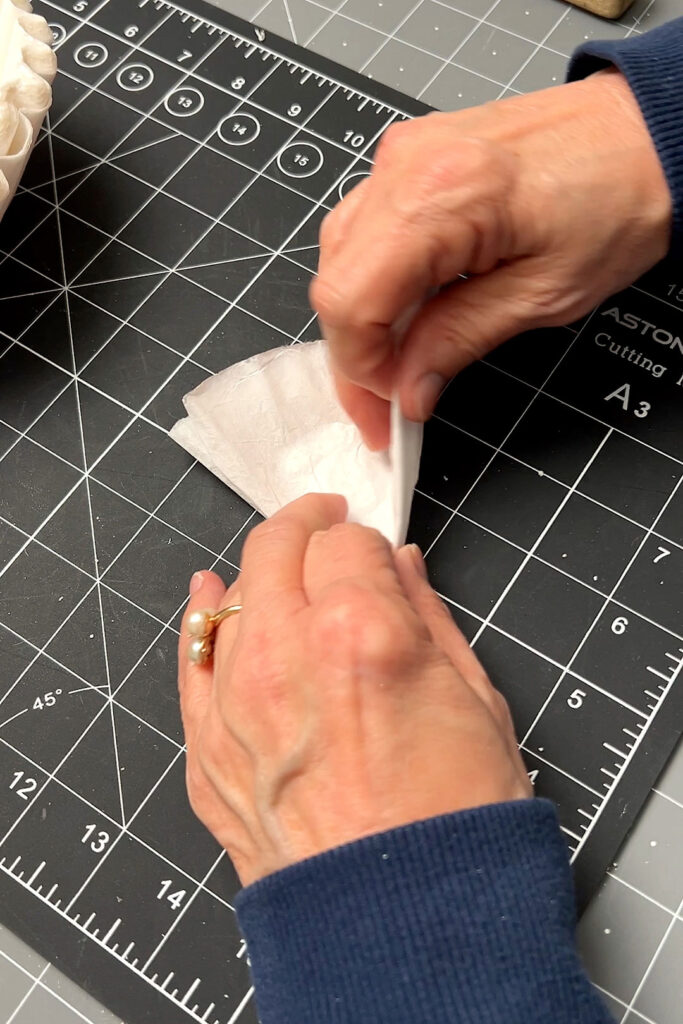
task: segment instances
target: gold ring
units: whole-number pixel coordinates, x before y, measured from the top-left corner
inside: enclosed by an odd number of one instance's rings
[[[187,625],[187,630],[192,639],[188,648],[188,658],[193,664],[204,665],[210,660],[213,654],[215,630],[222,621],[242,611],[242,605],[234,605],[215,612],[208,610],[198,610],[191,613],[188,618]]]

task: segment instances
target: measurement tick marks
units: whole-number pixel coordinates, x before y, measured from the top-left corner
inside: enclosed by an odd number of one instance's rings
[[[96,924],[97,913],[91,912],[83,921],[79,913],[69,914],[62,908],[60,899],[53,898],[58,886],[54,886],[45,894],[41,886],[34,883],[46,865],[43,861],[27,880],[25,872],[20,866],[22,857],[17,857],[8,865],[5,858],[0,858],[0,872],[5,874],[63,918],[74,928],[123,964],[129,970],[183,1011],[190,1018],[203,1024],[210,1020],[214,1024],[233,1024],[243,1012],[252,995],[252,990],[248,983],[248,975],[243,972],[247,981],[247,986],[229,1018],[213,1017],[217,1005],[213,1002],[203,1006],[192,998],[198,991],[202,982],[202,977],[195,977],[185,989],[171,984],[176,975],[174,971],[169,971],[161,982],[159,973],[146,973],[139,967],[139,957],[130,958],[136,944],[131,942],[121,951],[119,942],[112,941],[124,922],[121,918],[117,918],[106,926]],[[238,947],[234,957],[238,961],[244,957],[244,947]]]

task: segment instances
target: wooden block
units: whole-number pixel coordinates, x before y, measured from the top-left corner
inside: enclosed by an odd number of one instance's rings
[[[632,4],[634,0],[569,0],[570,3],[606,18],[613,19],[619,18]]]

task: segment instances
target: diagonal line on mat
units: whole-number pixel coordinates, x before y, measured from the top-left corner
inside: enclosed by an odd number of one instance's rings
[[[133,155],[173,139],[182,137],[176,132],[172,131],[167,135],[161,138],[148,143],[118,152],[106,158],[104,162],[115,162],[119,159]]]
[[[80,399],[80,383],[78,379],[68,288],[68,283],[62,236],[60,207],[55,180],[54,187],[54,195],[61,266],[66,299],[67,325],[76,393],[79,435],[84,466],[88,466]],[[125,826],[125,817],[116,728],[112,698],[111,680],[100,583],[98,578],[96,586],[107,687],[108,700],[113,739],[116,774],[122,824]],[[86,494],[90,526],[90,533],[95,569],[97,573],[97,550],[95,541],[93,513],[89,478],[86,473],[85,480]],[[48,135],[48,143],[51,165],[54,171],[54,156],[52,144],[52,138]]]
[[[285,12],[290,29],[293,42],[298,44],[298,40],[296,32],[293,21],[292,15],[289,7],[288,0],[282,0]]]

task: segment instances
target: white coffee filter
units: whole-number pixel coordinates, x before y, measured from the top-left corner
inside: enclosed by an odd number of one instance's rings
[[[33,14],[29,0],[0,0],[0,218],[4,213],[17,188],[39,131],[52,99],[51,84],[56,73],[57,59],[51,47],[52,33],[44,18]]]

